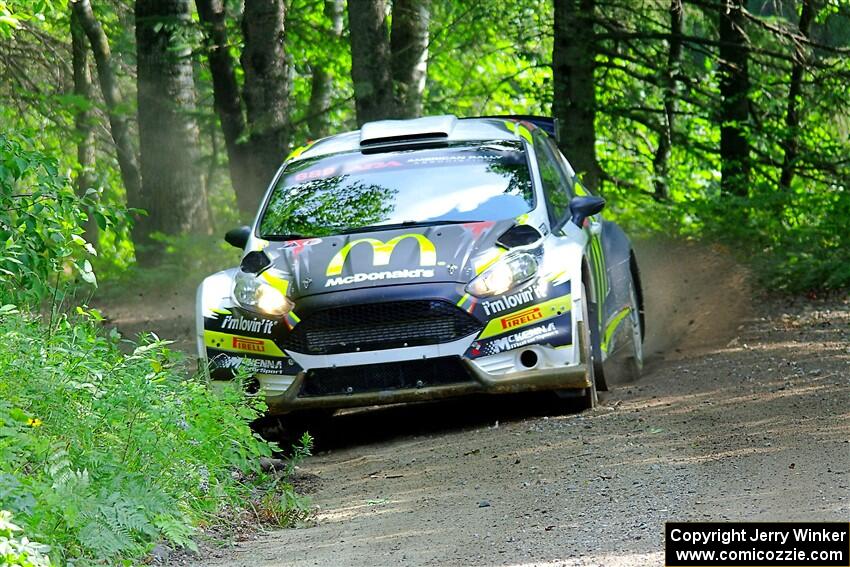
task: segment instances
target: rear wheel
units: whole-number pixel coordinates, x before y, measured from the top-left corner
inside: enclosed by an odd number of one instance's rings
[[[640,306],[635,288],[634,281],[631,281],[629,289],[629,294],[630,300],[629,307],[630,311],[628,316],[624,322],[626,326],[626,336],[628,341],[625,352],[625,361],[627,376],[633,380],[639,378],[643,368],[644,362],[643,339]]]

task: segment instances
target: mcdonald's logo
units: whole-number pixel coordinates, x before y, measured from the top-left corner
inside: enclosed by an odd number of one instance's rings
[[[411,238],[417,241],[420,253],[419,266],[435,266],[437,262],[436,251],[435,247],[429,239],[420,234],[411,233],[398,236],[386,242],[372,238],[364,238],[351,241],[344,246],[332,259],[328,266],[326,274],[328,277],[341,275],[346,260],[352,248],[363,243],[371,245],[373,252],[373,266],[385,266],[389,265],[392,253],[398,244],[405,239]]]

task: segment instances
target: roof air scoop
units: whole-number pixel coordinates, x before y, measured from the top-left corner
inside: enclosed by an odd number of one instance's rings
[[[371,146],[381,144],[414,140],[443,139],[449,137],[458,119],[452,115],[444,115],[407,120],[389,120],[370,122],[363,125],[360,131],[360,146]]]

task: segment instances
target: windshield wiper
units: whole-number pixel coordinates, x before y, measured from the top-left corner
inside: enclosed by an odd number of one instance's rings
[[[262,235],[261,238],[271,241],[280,241],[299,240],[307,238],[303,235],[299,234],[280,234],[282,235],[275,234],[270,235]]]

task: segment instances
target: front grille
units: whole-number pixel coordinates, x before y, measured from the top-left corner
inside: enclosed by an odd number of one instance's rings
[[[299,394],[300,397],[309,397],[350,394],[391,390],[409,389],[468,382],[471,378],[458,356],[437,358],[344,367],[313,369],[307,372]]]
[[[354,305],[323,310],[306,317],[290,333],[285,344],[286,349],[309,354],[334,354],[438,344],[453,341],[477,332],[481,327],[480,323],[466,312],[448,302],[436,300],[418,300]]]

